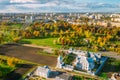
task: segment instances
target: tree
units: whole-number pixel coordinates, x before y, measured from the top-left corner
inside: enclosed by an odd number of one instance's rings
[[[16,37],[12,40],[15,42],[17,42],[21,40],[21,37]]]
[[[16,66],[16,64],[20,61],[18,59],[14,58],[8,58],[7,60],[7,64],[12,67]]]
[[[90,38],[92,34],[92,33],[87,30],[87,31],[84,32],[84,33],[86,37],[86,38]]]
[[[38,31],[34,31],[33,34],[35,37],[39,37],[40,36],[40,32]]]
[[[103,47],[105,44],[105,42],[100,42],[100,47]]]
[[[109,40],[112,36],[109,34],[107,36],[107,40]]]
[[[3,33],[0,33],[0,45],[2,43],[4,38]]]
[[[53,44],[57,44],[57,40],[53,40]]]
[[[98,43],[102,42],[102,38],[100,37],[98,37],[97,42]]]
[[[62,45],[64,46],[65,45],[65,41],[64,36],[61,40]]]
[[[2,75],[2,71],[0,71],[0,77],[2,77],[3,73]]]
[[[55,49],[53,53],[56,55],[59,55],[59,50],[57,49]]]

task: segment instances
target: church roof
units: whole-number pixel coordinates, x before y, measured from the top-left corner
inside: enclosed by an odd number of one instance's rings
[[[87,59],[89,63],[93,63],[94,62],[93,58],[89,58]]]

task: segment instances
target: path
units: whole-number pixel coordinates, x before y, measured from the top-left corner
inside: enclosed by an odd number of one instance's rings
[[[40,48],[49,53],[53,53],[53,50],[52,52],[53,48],[43,46],[39,46],[32,44],[23,44],[23,46],[32,47],[36,48]]]
[[[99,52],[103,54],[101,55],[107,56],[111,58],[116,58],[114,59],[120,60],[120,55],[119,55],[115,52],[106,51],[104,52]]]

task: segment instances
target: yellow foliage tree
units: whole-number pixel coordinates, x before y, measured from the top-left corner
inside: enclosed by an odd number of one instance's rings
[[[16,66],[16,64],[17,64],[19,60],[15,58],[8,58],[7,60],[7,64],[12,67]]]
[[[90,38],[92,35],[92,33],[88,31],[85,31],[84,33],[86,37],[86,38]]]
[[[12,40],[15,42],[17,42],[22,38],[20,37],[16,37]]]
[[[40,34],[40,32],[38,31],[34,31],[33,33],[37,38]]]
[[[103,47],[105,44],[105,42],[100,42],[100,46]]]
[[[108,34],[107,37],[108,41],[112,36]]]
[[[98,43],[102,42],[102,38],[100,37],[98,37],[97,42]]]

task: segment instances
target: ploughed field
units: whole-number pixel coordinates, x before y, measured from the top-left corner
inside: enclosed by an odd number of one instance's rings
[[[53,56],[38,54],[38,52],[42,50],[41,48],[37,48],[25,46],[20,45],[16,44],[6,44],[1,46],[0,47],[0,55],[4,55],[12,57],[14,57],[25,60],[40,64],[44,65],[53,66],[53,68],[56,64],[56,62],[57,58],[54,56]]]

